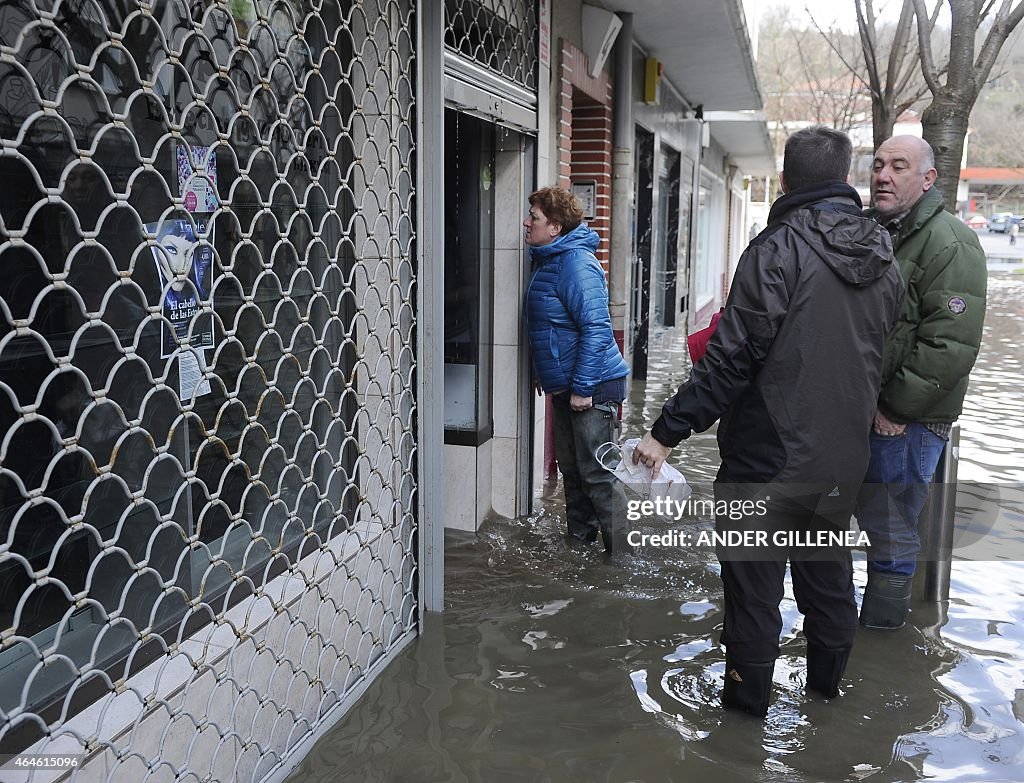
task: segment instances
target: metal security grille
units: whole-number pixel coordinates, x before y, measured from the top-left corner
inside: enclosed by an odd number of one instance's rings
[[[533,91],[537,87],[537,17],[536,0],[445,0],[445,46],[514,83]]]
[[[413,0],[5,0],[0,6],[0,702],[0,752],[84,754],[70,779],[243,781],[263,778],[413,632],[416,619],[415,502],[414,51]],[[55,779],[54,769],[35,769],[29,779]]]

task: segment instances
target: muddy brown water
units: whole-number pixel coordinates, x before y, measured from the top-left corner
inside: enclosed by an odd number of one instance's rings
[[[539,512],[529,518],[491,521],[477,534],[447,536],[445,611],[372,685],[342,721],[322,738],[289,779],[295,783],[354,781],[401,783],[651,783],[691,781],[1009,781],[1024,782],[1024,564],[1024,518],[1013,514],[1007,559],[954,563],[949,606],[914,605],[911,624],[895,633],[859,632],[840,699],[828,702],[804,694],[802,619],[787,587],[782,654],[775,672],[775,701],[765,723],[724,712],[717,701],[724,671],[724,651],[718,644],[723,596],[714,554],[695,549],[644,550],[627,566],[610,566],[594,548],[568,548],[563,540],[559,486],[548,485]],[[1024,275],[992,274],[985,342],[962,421],[961,478],[1003,484],[1024,483],[1021,437],[1024,430]],[[678,334],[659,335],[648,382],[635,387],[623,420],[626,434],[637,434],[657,416],[661,402],[687,374]],[[673,461],[692,482],[709,482],[718,466],[713,432],[693,437],[674,452]],[[859,592],[865,580],[862,561],[855,575]]]

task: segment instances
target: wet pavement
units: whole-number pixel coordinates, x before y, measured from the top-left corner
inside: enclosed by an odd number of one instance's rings
[[[840,698],[829,702],[805,694],[801,617],[787,588],[782,655],[775,672],[775,701],[765,723],[721,710],[718,697],[724,671],[724,653],[718,644],[722,597],[714,554],[694,548],[646,550],[624,568],[608,564],[596,548],[568,548],[563,539],[559,487],[549,484],[539,512],[528,519],[491,521],[479,534],[447,536],[445,612],[370,687],[346,717],[322,739],[289,780],[296,781],[542,783],[645,783],[687,781],[1013,781],[1024,781],[1024,564],[1012,560],[954,563],[949,607],[915,603],[911,624],[894,633],[859,632]],[[961,478],[1005,484],[1024,481],[1020,441],[1024,426],[1021,335],[1024,322],[1024,275],[997,273],[991,276],[985,342],[962,421]],[[679,334],[657,334],[647,386],[636,385],[624,417],[625,436],[639,434],[657,415],[661,402],[687,375]],[[709,482],[718,466],[713,432],[695,436],[675,450],[672,461],[692,482]],[[857,569],[858,593],[865,582],[862,562]]]
[[[1024,261],[1024,238],[1019,236],[1014,244],[1010,245],[1010,237],[1008,233],[991,232],[986,229],[975,230],[990,262],[996,264],[1005,261]]]

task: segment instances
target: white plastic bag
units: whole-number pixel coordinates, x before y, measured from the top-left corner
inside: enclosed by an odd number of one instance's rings
[[[664,500],[667,506],[668,502],[682,503],[691,495],[692,489],[678,470],[667,463],[663,464],[657,476],[652,480],[651,469],[642,464],[633,464],[633,451],[640,441],[637,437],[625,441],[620,445],[610,442],[602,444],[597,448],[595,455],[602,467],[611,472],[633,492],[646,500]],[[616,464],[611,464],[616,452],[620,455]]]

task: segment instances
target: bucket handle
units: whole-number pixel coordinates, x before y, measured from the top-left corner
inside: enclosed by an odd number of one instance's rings
[[[620,446],[614,442],[611,441],[600,444],[595,451],[595,457],[602,468],[609,472],[614,473],[622,459],[622,454]],[[606,463],[607,456],[613,452],[618,452],[618,462],[611,466]]]

